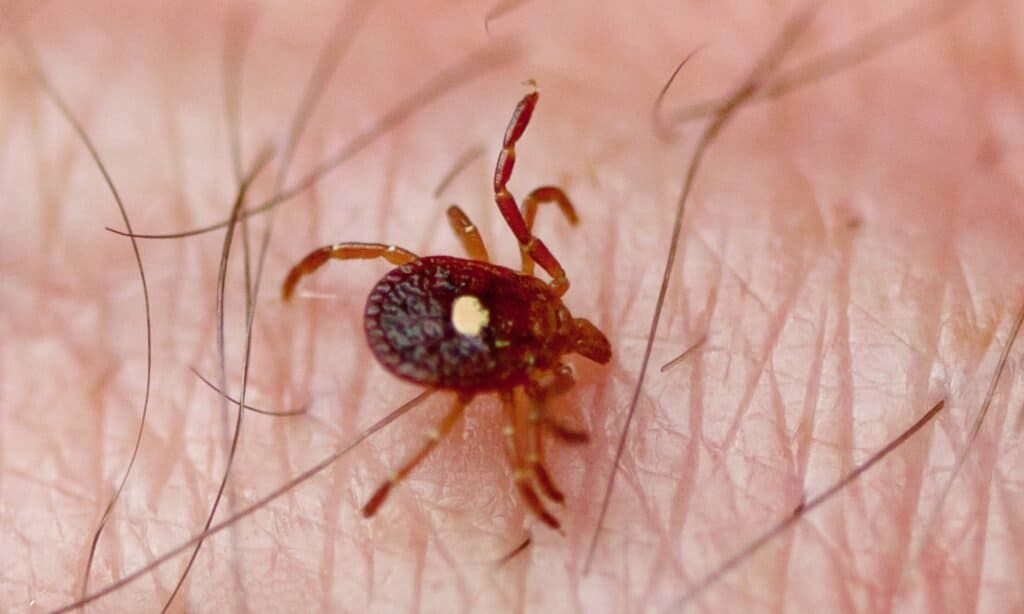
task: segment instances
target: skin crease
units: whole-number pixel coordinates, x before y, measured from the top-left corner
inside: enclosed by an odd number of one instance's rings
[[[490,197],[489,180],[505,124],[528,79],[536,79],[542,98],[521,145],[510,187],[519,198],[538,185],[557,182],[574,198],[582,221],[575,229],[544,208],[536,229],[569,272],[568,306],[606,331],[615,355],[604,369],[573,358],[579,383],[553,410],[593,434],[589,446],[549,446],[552,474],[567,493],[563,537],[539,525],[516,496],[501,449],[500,408],[493,397],[475,400],[463,423],[369,521],[357,512],[383,477],[412,451],[448,404],[441,394],[289,495],[206,542],[172,611],[549,611],[656,612],[774,523],[863,463],[943,397],[948,406],[938,419],[850,487],[731,572],[693,604],[694,611],[1004,612],[1024,609],[1024,507],[1021,350],[1015,350],[963,468],[935,513],[1024,298],[1024,51],[1019,2],[978,2],[941,26],[823,84],[741,112],[708,154],[691,201],[666,308],[592,572],[580,573],[645,342],[694,127],[671,147],[652,136],[649,105],[679,57],[706,42],[669,95],[669,107],[730,91],[795,8],[793,4],[714,2],[524,4],[489,24],[495,41],[508,36],[524,44],[518,57],[427,107],[297,199],[279,208],[260,292],[247,400],[263,408],[290,409],[309,402],[308,415],[277,419],[248,413],[219,521],[315,463],[416,392],[371,361],[359,321],[365,295],[386,263],[333,263],[299,288],[307,295],[284,305],[277,292],[287,268],[317,245],[344,240],[395,242],[419,254],[463,254],[444,219],[444,206],[457,201],[480,227],[494,261],[515,266],[519,254]],[[123,224],[85,149],[29,77],[13,44],[1,48],[0,301],[0,610],[45,611],[77,598],[93,530],[128,462],[141,410],[146,356],[141,288],[128,241],[102,230]],[[209,3],[83,3],[3,8],[35,45],[46,71],[95,140],[139,232],[167,232],[226,218],[235,190],[224,115],[222,67],[226,11]],[[139,460],[99,546],[89,585],[95,590],[143,565],[201,529],[223,471],[234,413],[187,371],[192,365],[216,382],[214,290],[223,234],[142,244],[154,325],[153,393]],[[437,71],[488,42],[483,23],[489,4],[392,4],[373,8],[315,113],[288,177],[301,176]],[[338,11],[331,2],[296,9],[274,2],[261,7],[244,65],[241,128],[246,167],[265,143],[280,144],[306,77]],[[910,2],[827,3],[789,58],[810,58],[893,16]],[[184,566],[184,557],[93,605],[90,612],[157,611]],[[244,322],[240,236],[236,235],[226,305],[229,389],[239,390]],[[461,153],[480,144],[485,150],[438,200],[431,192]],[[702,350],[666,374],[658,367],[707,334]],[[491,563],[519,543],[531,527],[533,545],[500,570]],[[272,194],[276,159],[251,188],[257,199]],[[252,223],[254,245],[267,221]]]

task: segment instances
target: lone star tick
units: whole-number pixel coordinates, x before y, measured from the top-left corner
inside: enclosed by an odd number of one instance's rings
[[[349,242],[324,246],[311,252],[292,268],[282,286],[282,297],[288,301],[300,279],[332,260],[383,258],[396,266],[371,289],[363,314],[367,342],[380,364],[399,377],[438,390],[455,392],[452,408],[428,434],[426,442],[374,494],[361,510],[366,518],[375,514],[394,485],[402,480],[432,451],[462,415],[468,403],[478,394],[497,392],[504,405],[506,448],[518,491],[532,512],[548,526],[557,529],[560,523],[543,505],[533,484],[550,500],[560,503],[565,499],[545,468],[543,433],[549,433],[568,443],[585,443],[588,435],[564,426],[546,413],[546,400],[569,390],[575,384],[571,369],[561,361],[566,354],[575,353],[601,364],[609,362],[612,350],[604,334],[588,320],[573,317],[561,299],[570,286],[564,269],[541,240],[531,233],[537,209],[543,203],[555,203],[573,225],[577,220],[575,209],[560,187],[538,187],[525,198],[521,212],[507,186],[515,161],[515,146],[528,125],[539,96],[532,91],[519,102],[506,129],[493,180],[496,205],[519,243],[522,261],[520,272],[492,263],[478,231],[460,207],[452,205],[447,212],[449,222],[471,259],[442,256],[421,257],[394,245]],[[546,283],[533,275],[534,262],[544,269],[552,280]]]

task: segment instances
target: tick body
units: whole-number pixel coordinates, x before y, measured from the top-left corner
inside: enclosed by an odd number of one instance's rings
[[[501,391],[529,384],[534,371],[557,369],[563,355],[573,351],[578,338],[578,325],[568,310],[547,284],[536,278],[493,264],[444,256],[434,256],[420,259],[393,269],[372,290],[367,300],[364,323],[368,343],[380,363],[398,376],[416,383],[467,393]]]
[[[504,404],[506,447],[517,489],[533,513],[547,525],[557,529],[560,523],[543,505],[536,487],[549,499],[559,503],[565,499],[544,466],[545,433],[570,444],[585,442],[586,434],[566,427],[548,415],[547,400],[573,387],[572,371],[562,362],[566,355],[575,353],[602,364],[609,362],[612,350],[603,333],[587,320],[573,317],[561,299],[570,286],[564,269],[532,229],[539,204],[555,203],[573,224],[577,221],[575,209],[561,188],[546,186],[529,193],[520,209],[506,186],[515,162],[515,145],[528,124],[539,95],[534,91],[520,100],[506,131],[494,176],[495,202],[520,246],[522,261],[520,271],[490,263],[483,241],[466,214],[456,205],[448,209],[448,221],[471,258],[467,259],[445,256],[420,257],[395,245],[371,243],[339,243],[315,249],[291,269],[282,287],[282,297],[289,300],[298,281],[332,259],[382,258],[395,265],[370,291],[363,315],[367,343],[378,361],[396,376],[427,387],[456,393],[453,406],[438,425],[429,432],[423,446],[377,489],[363,509],[364,516],[373,516],[392,488],[421,462],[461,417],[466,405],[479,393],[498,393]],[[546,282],[533,275],[534,264],[540,265],[552,279]]]

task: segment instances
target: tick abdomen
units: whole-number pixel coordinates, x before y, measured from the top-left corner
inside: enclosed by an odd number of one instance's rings
[[[421,384],[462,391],[480,391],[501,389],[528,381],[531,369],[554,365],[566,349],[566,327],[571,320],[570,314],[546,284],[537,279],[498,265],[444,256],[433,256],[419,259],[394,269],[384,276],[371,291],[367,300],[364,322],[369,345],[380,363],[400,377]]]

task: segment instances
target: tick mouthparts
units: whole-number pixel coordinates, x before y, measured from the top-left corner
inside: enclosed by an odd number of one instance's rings
[[[610,343],[602,332],[588,320],[577,317],[574,321],[576,340],[575,352],[599,364],[607,364],[611,358],[611,350]]]

